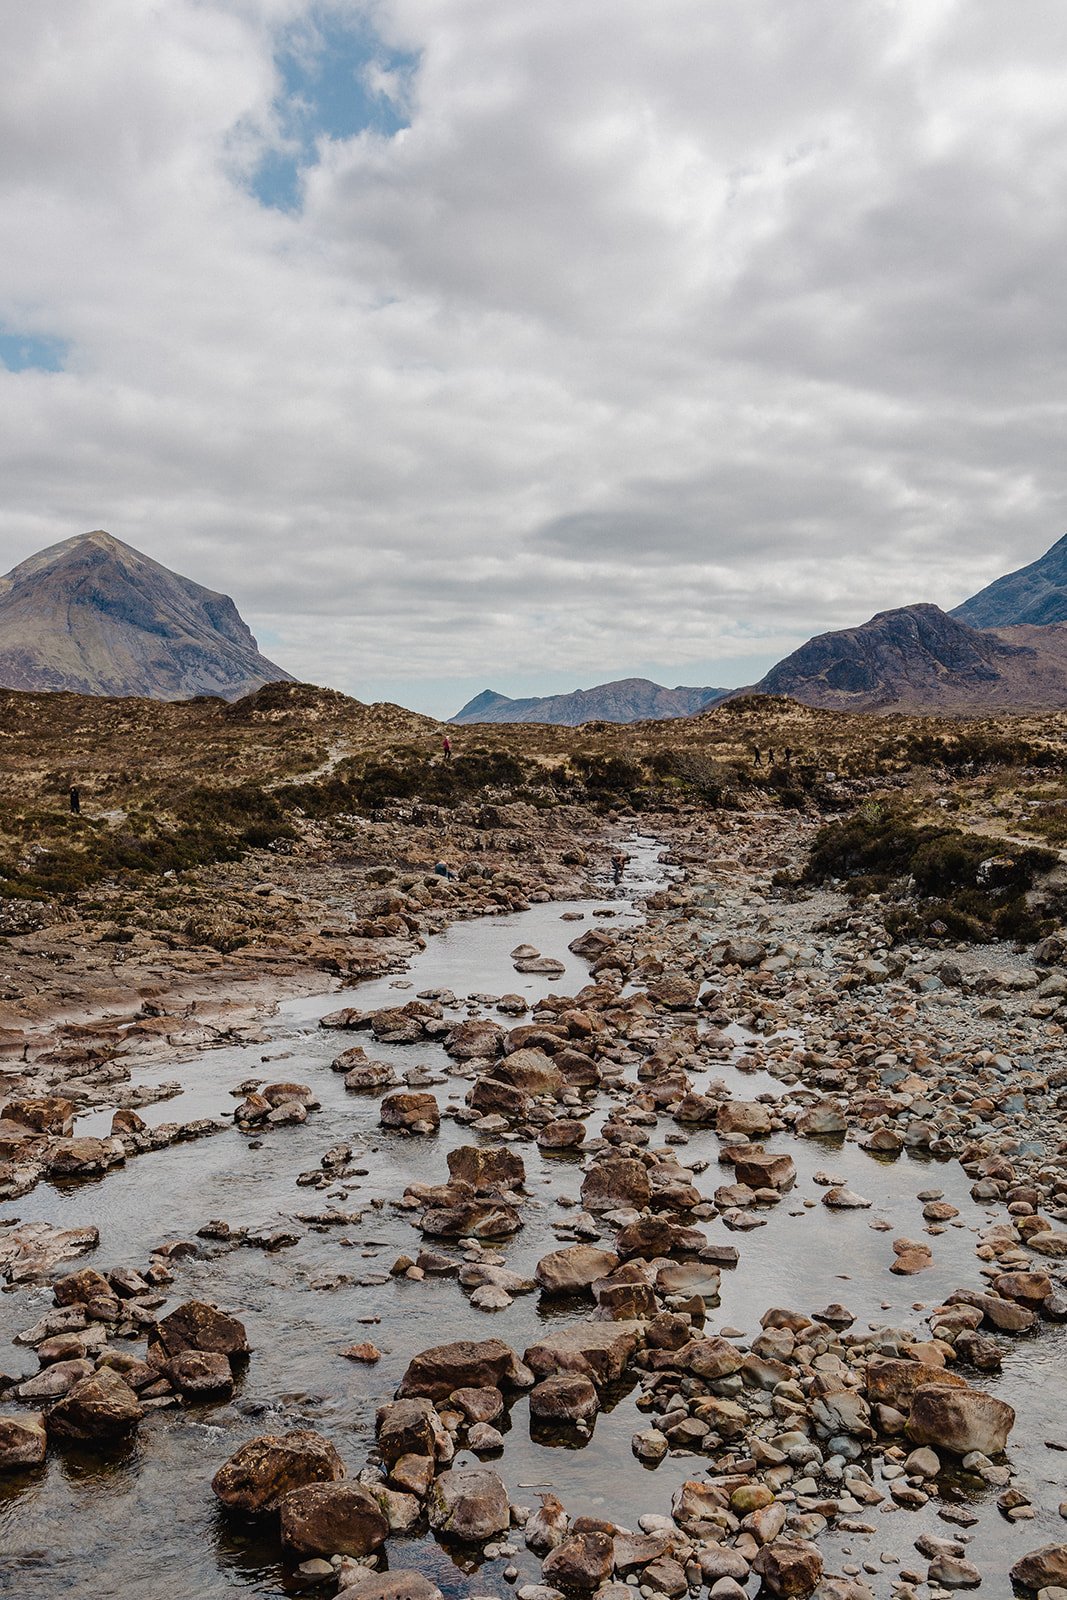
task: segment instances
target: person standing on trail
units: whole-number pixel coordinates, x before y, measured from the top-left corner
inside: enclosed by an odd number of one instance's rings
[[[449,736],[446,734],[443,738],[442,745],[444,761],[450,761],[452,758],[452,744]]]
[[[611,858],[611,865],[614,885],[617,886],[621,883],[624,871],[628,858],[622,851],[613,854]]]
[[[753,765],[757,767],[762,764],[761,752],[758,746],[753,745],[751,748],[751,752],[753,760]]]
[[[71,814],[80,815],[80,792],[77,786],[71,785],[69,792],[69,805]]]

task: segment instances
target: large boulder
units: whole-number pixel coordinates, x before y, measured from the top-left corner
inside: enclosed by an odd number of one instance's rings
[[[1067,1588],[1067,1544],[1048,1544],[1029,1553],[1015,1563],[1010,1572],[1013,1583],[1032,1590]]]
[[[778,1538],[762,1547],[755,1559],[752,1569],[760,1578],[767,1592],[774,1597],[801,1597],[811,1595],[818,1584],[823,1570],[822,1556],[814,1545],[806,1541]]]
[[[206,1302],[191,1301],[182,1305],[154,1325],[153,1337],[167,1357],[172,1358],[185,1351],[213,1352],[232,1359],[248,1355],[250,1348],[245,1327],[240,1320]]]
[[[293,1489],[321,1482],[337,1482],[345,1477],[345,1467],[333,1444],[312,1430],[295,1430],[287,1434],[259,1436],[245,1443],[218,1469],[212,1482],[213,1492],[223,1504],[234,1510],[254,1514],[275,1510],[282,1497]]]
[[[577,1373],[561,1373],[542,1380],[529,1392],[530,1415],[543,1421],[572,1423],[591,1420],[600,1408],[597,1392],[591,1380]]]
[[[717,1130],[721,1133],[735,1133],[751,1137],[769,1133],[773,1127],[773,1117],[770,1109],[761,1103],[753,1101],[727,1100],[719,1106],[716,1119]]]
[[[103,1368],[75,1384],[48,1412],[46,1422],[48,1434],[70,1439],[91,1441],[121,1436],[131,1431],[144,1416],[144,1410],[134,1393],[118,1373],[109,1368]]]
[[[431,1401],[423,1397],[396,1400],[380,1407],[376,1415],[376,1433],[379,1451],[384,1461],[390,1466],[406,1455],[434,1458],[438,1435],[442,1431],[440,1421]]]
[[[427,1092],[399,1091],[385,1096],[381,1103],[379,1114],[381,1125],[386,1128],[397,1128],[415,1132],[428,1132],[438,1129],[440,1122],[440,1109],[435,1096]]]
[[[378,1503],[362,1485],[342,1482],[319,1482],[291,1490],[278,1501],[282,1544],[302,1556],[329,1556],[335,1554],[362,1557],[378,1549],[389,1535],[389,1523]]]
[[[0,1472],[24,1470],[41,1464],[45,1460],[47,1441],[44,1416],[40,1413],[29,1412],[21,1414],[0,1414]]]
[[[792,1188],[796,1179],[796,1169],[791,1156],[762,1151],[746,1151],[737,1157],[735,1164],[736,1181],[754,1190],[764,1188],[786,1191]]]
[[[547,1254],[538,1261],[534,1276],[539,1288],[550,1294],[566,1294],[579,1293],[589,1290],[598,1279],[609,1276],[618,1265],[618,1257],[611,1252],[580,1243]]]
[[[946,1386],[936,1383],[917,1388],[912,1396],[906,1429],[909,1438],[917,1445],[931,1445],[961,1456],[977,1451],[994,1456],[1004,1450],[1015,1419],[1015,1411],[1006,1402],[978,1390]]]
[[[539,1379],[559,1373],[577,1373],[600,1385],[617,1381],[623,1374],[644,1332],[644,1324],[616,1321],[583,1322],[550,1331],[525,1351],[524,1362]]]
[[[635,1158],[617,1157],[598,1160],[585,1175],[581,1188],[582,1203],[590,1212],[604,1212],[627,1208],[642,1210],[648,1206],[651,1195],[650,1181],[644,1163]]]
[[[551,1058],[543,1050],[534,1048],[522,1048],[498,1061],[494,1069],[494,1076],[534,1097],[546,1095],[556,1099],[565,1085],[562,1074]]]
[[[443,1472],[435,1481],[428,1502],[428,1517],[431,1527],[436,1531],[466,1542],[482,1542],[506,1531],[510,1525],[510,1506],[506,1488],[495,1472],[484,1468],[457,1468]]]
[[[522,1219],[516,1208],[499,1200],[473,1198],[441,1206],[428,1207],[420,1217],[419,1226],[422,1233],[435,1238],[465,1238],[492,1239],[508,1237],[522,1227]]]
[[[611,1577],[614,1563],[612,1535],[603,1531],[589,1531],[572,1534],[549,1553],[542,1562],[542,1576],[546,1584],[569,1591],[592,1592]]]
[[[461,1180],[471,1184],[474,1189],[497,1189],[513,1187],[523,1184],[526,1176],[523,1158],[516,1152],[506,1148],[484,1148],[468,1144],[449,1151],[446,1159],[452,1180]]]
[[[454,1059],[462,1061],[495,1059],[502,1052],[505,1034],[503,1028],[491,1021],[475,1019],[457,1023],[445,1036],[443,1042],[446,1052]]]
[[[481,1341],[461,1340],[429,1348],[412,1358],[397,1391],[397,1397],[424,1396],[432,1400],[446,1399],[455,1389],[469,1387],[494,1387],[498,1389],[527,1386],[530,1380],[511,1347],[497,1338]]]

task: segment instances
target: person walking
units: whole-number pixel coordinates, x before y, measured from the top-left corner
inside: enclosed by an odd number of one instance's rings
[[[71,814],[80,815],[80,791],[77,786],[71,785],[69,792],[69,805]]]
[[[452,745],[450,737],[446,734],[443,738],[442,745],[444,761],[451,761],[452,757]]]

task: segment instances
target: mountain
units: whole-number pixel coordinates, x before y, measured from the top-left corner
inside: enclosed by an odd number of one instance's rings
[[[459,725],[478,723],[546,723],[564,726],[575,726],[594,721],[623,723],[684,717],[706,709],[729,693],[724,689],[679,687],[669,690],[647,679],[629,678],[554,696],[513,699],[489,690],[484,691],[465,705],[450,721]]]
[[[1035,562],[1000,578],[954,609],[950,615],[975,628],[998,628],[1022,624],[1050,624],[1067,622],[1067,534]]]
[[[34,554],[0,580],[0,686],[25,690],[68,690],[82,694],[179,700],[206,694],[234,700],[270,681],[293,681],[292,676],[260,654],[254,638],[231,599],[170,571],[101,529],[69,539]]]
[[[1045,709],[1067,706],[1067,627],[1024,627],[982,631],[971,627],[930,604],[918,604],[878,614],[862,626],[818,635],[776,665],[754,688],[754,692],[791,696],[805,704],[831,710],[891,710],[960,713],[1002,709]]]

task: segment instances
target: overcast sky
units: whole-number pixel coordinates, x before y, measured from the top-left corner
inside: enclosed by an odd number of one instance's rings
[[[232,595],[269,655],[307,679],[446,715],[485,686],[514,694],[554,691],[637,673],[694,685],[746,683],[808,636],[920,598],[952,606],[998,574],[1035,558],[1065,531],[1065,261],[1067,257],[1067,6],[1059,0],[276,0],[39,0],[4,8],[5,87],[0,102],[0,570],[69,535],[102,526],[180,572]]]

